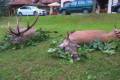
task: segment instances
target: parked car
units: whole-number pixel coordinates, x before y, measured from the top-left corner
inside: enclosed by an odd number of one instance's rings
[[[47,11],[43,9],[40,9],[35,6],[24,6],[17,9],[17,15],[21,16],[24,15],[47,15]]]
[[[115,4],[117,5],[112,5],[112,12],[115,12],[120,13],[120,3]]]
[[[60,8],[60,13],[65,14],[77,13],[84,12],[82,13],[87,13],[91,12],[93,8],[93,3],[94,5],[93,0],[77,0],[75,1],[69,2],[65,4],[64,3],[64,7]]]

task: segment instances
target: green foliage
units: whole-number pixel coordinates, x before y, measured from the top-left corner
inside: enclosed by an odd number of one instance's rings
[[[86,53],[96,51],[101,51],[103,53],[107,53],[109,55],[115,54],[115,53],[120,51],[120,40],[115,40],[107,42],[101,42],[100,40],[96,40],[92,42],[91,42],[88,44],[82,44],[80,45],[79,52]]]
[[[0,51],[6,50],[9,49],[20,49],[30,46],[35,46],[36,44],[46,40],[49,38],[49,34],[47,32],[40,29],[38,31],[37,29],[37,34],[32,38],[22,43],[18,44],[12,44],[10,41],[11,35],[8,35],[8,34],[4,36],[3,40],[4,41],[0,43]]]
[[[112,55],[120,51],[120,40],[113,41],[107,42],[101,42],[100,40],[96,40],[88,44],[81,44],[79,48],[78,49],[79,56],[80,54],[82,58],[83,57],[87,58],[87,53],[89,53],[95,51],[102,51],[100,52],[105,53],[109,55]],[[54,56],[68,60],[71,60],[72,58],[69,52],[64,52],[62,49],[58,48],[58,44],[62,41],[58,42],[60,41],[52,41],[52,42],[49,49],[48,48],[48,53],[50,53]]]
[[[61,41],[60,42],[58,41],[53,40],[50,45],[50,48],[48,50],[48,54],[49,52],[52,56],[61,58],[66,60],[70,62],[70,63],[74,63],[73,62],[72,58],[69,52],[64,52],[64,50],[59,48],[58,49],[58,45]]]
[[[89,49],[92,49],[101,51],[102,53],[106,53],[110,55],[115,54],[113,53],[119,52],[119,49],[120,45],[119,47],[120,41],[120,40],[115,40],[107,42],[101,42],[100,40],[96,40],[94,41],[89,44],[88,45]]]

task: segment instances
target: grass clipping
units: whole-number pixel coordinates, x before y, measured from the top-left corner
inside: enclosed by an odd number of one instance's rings
[[[120,52],[120,40],[113,41],[107,42],[101,42],[100,40],[96,40],[88,44],[81,44],[79,48],[78,49],[78,53],[80,56],[80,58],[87,58],[87,55],[85,54],[90,53],[94,51],[99,51],[106,54],[111,55],[115,54]],[[65,51],[59,48],[58,49],[58,45],[59,45],[61,41],[55,41],[54,39],[50,45],[49,49],[48,50],[48,54],[49,52],[52,56],[60,58],[67,60],[71,62],[73,62],[72,59],[72,58],[69,52],[63,52]]]

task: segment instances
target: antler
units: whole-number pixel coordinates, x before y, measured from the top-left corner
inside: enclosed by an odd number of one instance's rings
[[[35,25],[38,20],[39,16],[37,16],[34,22],[33,22],[30,26],[28,22],[27,27],[28,28],[22,31],[20,31],[19,25],[19,21],[18,17],[16,17],[17,21],[17,31],[13,31],[8,22],[8,25],[10,33],[15,35],[18,36],[22,35],[24,33],[30,29]]]
[[[27,25],[27,29],[26,29],[23,31],[21,31],[22,35],[24,33],[33,27],[36,23],[38,21],[39,15],[38,15],[33,23],[29,26],[29,22]]]
[[[16,17],[17,21],[17,34],[20,35],[19,23],[19,21],[18,17]]]
[[[12,28],[10,26],[9,21],[8,24],[9,30],[11,34],[17,35],[17,32],[16,34],[13,30],[12,32]]]

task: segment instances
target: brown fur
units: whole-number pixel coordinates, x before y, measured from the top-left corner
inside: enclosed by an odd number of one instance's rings
[[[77,44],[85,43],[89,43],[97,39],[99,39],[101,41],[105,42],[116,39],[120,39],[120,30],[119,29],[115,29],[115,30],[111,32],[107,32],[100,30],[89,30],[81,31],[77,31],[67,34],[67,36],[65,40],[64,39],[63,43],[60,44],[59,47],[65,50],[66,51],[72,52],[71,53],[73,56],[75,55],[78,55],[77,50],[77,48],[80,46]],[[79,59],[77,56],[76,59]]]

